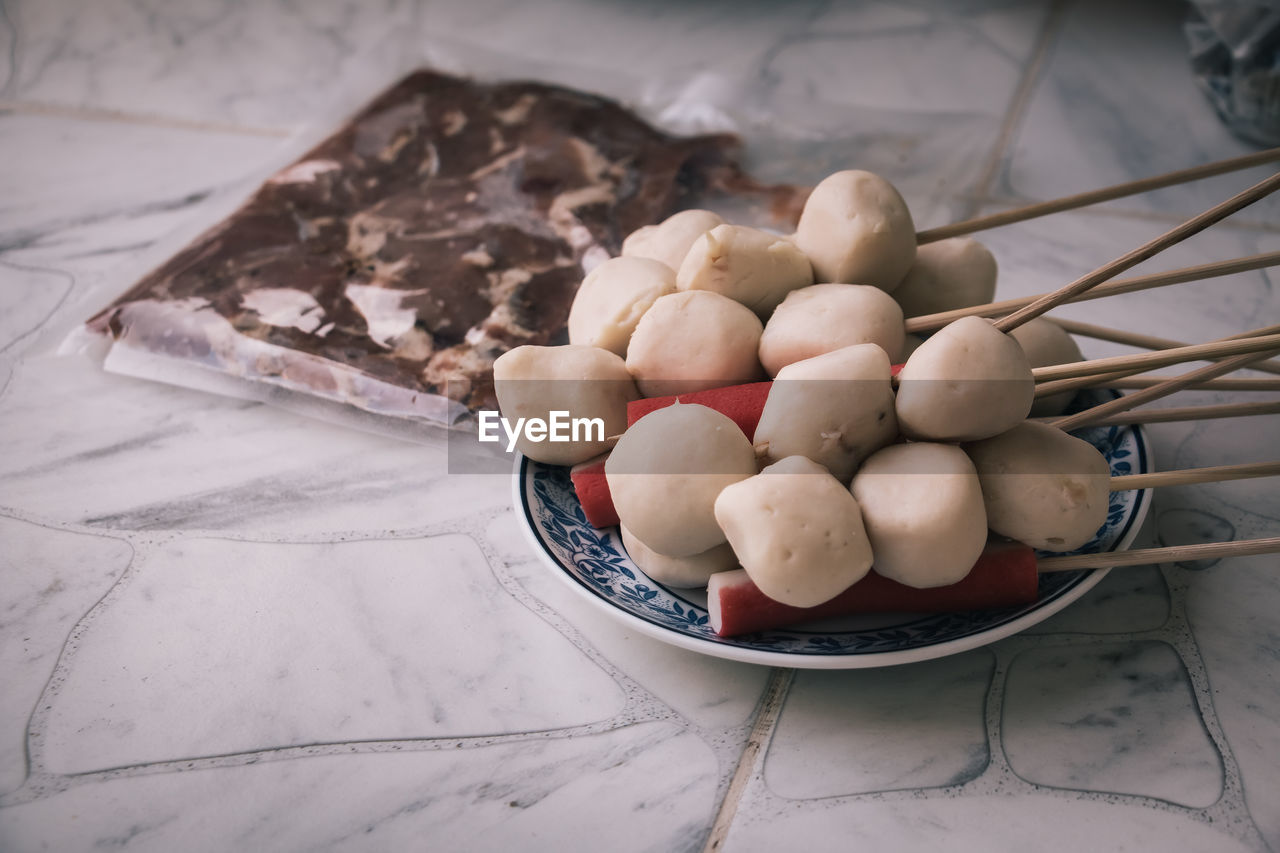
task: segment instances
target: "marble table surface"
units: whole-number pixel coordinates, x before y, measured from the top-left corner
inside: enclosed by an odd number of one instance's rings
[[[458,70],[531,74],[627,98],[653,120],[682,129],[737,127],[748,134],[753,168],[767,178],[810,180],[836,168],[870,168],[898,183],[922,226],[1249,151],[1223,129],[1188,72],[1180,4],[1090,0],[860,2],[464,2],[0,0],[0,811],[0,850],[738,850],[1267,850],[1280,848],[1280,559],[1261,557],[1116,571],[1082,600],[1031,631],[949,659],[875,670],[796,673],[699,656],[629,632],[572,597],[532,554],[511,510],[509,477],[449,474],[442,442],[409,443],[310,420],[276,408],[107,373],[88,355],[58,353],[65,335],[138,276],[222,216],[299,147],[399,73],[428,62]],[[1042,292],[1104,262],[1267,174],[1262,168],[987,232],[1005,296]],[[1070,306],[1062,315],[1195,342],[1280,320],[1280,275],[1270,270]],[[1272,480],[1160,489],[1138,545],[1276,535],[1280,495]],[[1152,427],[1159,469],[1280,457],[1276,420],[1256,418]],[[1271,199],[1143,264],[1140,273],[1280,249],[1280,202]],[[794,153],[822,138],[843,140],[796,172]],[[1246,398],[1200,391],[1179,403]],[[1125,348],[1085,341],[1089,356]]]

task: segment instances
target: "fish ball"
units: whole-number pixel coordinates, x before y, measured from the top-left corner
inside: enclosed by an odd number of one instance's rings
[[[997,263],[991,252],[981,242],[969,237],[955,237],[918,246],[915,262],[893,294],[907,318],[989,303],[994,296],[997,276]]]
[[[916,258],[916,231],[906,203],[891,183],[872,173],[855,169],[831,174],[817,185],[804,205],[795,236],[796,245],[810,258],[817,282],[850,282],[892,291],[906,275]]]
[[[1033,319],[1015,328],[1009,334],[1019,342],[1032,368],[1084,361],[1083,355],[1072,336],[1051,320],[1042,317]],[[1075,396],[1076,391],[1066,391],[1053,395],[1035,399],[1030,414],[1035,417],[1046,417],[1062,414]]]
[[[1027,359],[1016,340],[995,328],[987,319],[968,317],[953,322],[926,340],[909,358],[899,374],[896,410],[902,432],[911,439],[938,441],[966,441],[982,439],[1004,432],[1027,417],[1034,397],[1034,381]]]
[[[1002,434],[965,446],[979,476],[990,529],[1041,550],[1060,552],[1075,550],[1089,542],[1106,520],[1110,495],[1110,468],[1108,462],[1091,444],[1046,424],[1027,421]]]
[[[905,336],[902,313],[896,302],[883,291],[871,286],[833,283],[824,283],[791,291],[776,309],[766,325],[760,341],[759,358],[770,376],[774,376],[788,364],[856,344],[871,343],[880,346],[894,364],[900,358]]]
[[[629,340],[642,316],[659,297],[675,292],[675,274],[664,264],[650,259],[635,257],[618,257],[604,262],[591,271],[582,282],[572,304],[568,319],[569,343],[600,347],[625,357]]]
[[[808,258],[788,239],[754,228],[724,224],[717,226],[696,239],[678,270],[677,285],[679,290],[705,290],[719,293],[741,303],[766,318],[790,291],[813,284],[813,272]]]
[[[686,557],[703,552],[726,541],[714,515],[714,503],[722,488],[754,475],[758,471],[753,446],[731,419],[703,405],[677,403],[646,415],[625,431],[605,463],[605,475],[620,522],[653,551],[672,557]]]
[[[850,488],[860,507],[875,557],[874,571],[888,578],[913,588],[929,588],[954,584],[965,577],[983,550],[988,536],[982,492],[974,465],[958,446],[930,443],[908,443],[888,446],[870,457],[854,477]]]
[[[641,393],[647,397],[672,395],[755,381],[763,377],[758,355],[763,324],[750,309],[718,293],[696,290],[673,293],[659,298],[640,320],[628,346],[626,366],[635,378]]]
[[[783,366],[770,389],[753,439],[758,447],[767,444],[766,459],[773,461],[792,456],[806,457],[822,465],[843,484],[848,482],[861,461],[898,435],[889,360],[883,349],[873,344],[859,344]]]
[[[678,269],[695,240],[704,233],[723,223],[722,216],[707,210],[691,209],[675,213],[659,224],[641,227],[625,238],[621,250],[623,256],[645,258],[661,262],[674,271]]]
[[[527,431],[520,430],[515,446],[527,457],[546,464],[573,465],[605,452],[612,443],[609,439],[627,428],[627,402],[638,398],[639,394],[623,360],[615,353],[592,346],[570,345],[549,347],[525,345],[510,350],[494,361],[494,392],[502,415],[509,421],[538,418],[549,423],[553,411],[569,412],[568,418],[601,418],[604,429],[584,429],[576,441],[533,440]]]
[[[857,502],[846,488],[820,465],[802,457],[789,457],[765,469],[761,474],[726,487],[715,502],[715,514],[743,568],[766,596],[793,607],[812,607],[829,600],[866,575],[872,563],[872,551]]]
[[[671,557],[654,551],[637,538],[627,527],[620,527],[621,537],[628,554],[640,569],[652,579],[667,586],[678,588],[694,588],[705,587],[712,574],[737,568],[739,563],[730,545],[726,542],[699,553],[684,557]]]

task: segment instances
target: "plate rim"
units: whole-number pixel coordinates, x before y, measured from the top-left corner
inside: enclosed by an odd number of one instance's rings
[[[733,644],[732,638],[706,639],[677,632],[616,606],[607,598],[589,588],[551,555],[535,529],[528,494],[533,485],[528,474],[531,460],[517,451],[514,459],[512,482],[513,506],[519,508],[519,526],[541,562],[581,599],[640,633],[668,644],[706,655],[751,664],[797,669],[819,669],[836,670],[874,668],[932,660],[980,648],[1023,631],[1046,620],[1081,598],[1111,572],[1109,568],[1092,570],[1068,590],[1043,606],[989,629],[924,647],[888,651],[823,655],[749,648]],[[1150,487],[1137,490],[1136,505],[1124,532],[1110,551],[1127,551],[1142,529],[1151,504]],[[1139,425],[1132,425],[1145,459],[1144,472],[1153,472],[1155,468],[1146,431]]]

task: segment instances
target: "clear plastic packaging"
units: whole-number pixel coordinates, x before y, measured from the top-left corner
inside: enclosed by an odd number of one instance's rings
[[[948,139],[924,134],[908,155],[885,148],[883,124],[908,133],[919,120],[908,110],[884,117],[875,129],[859,125],[859,114],[807,101],[730,72],[684,69],[665,74],[636,74],[566,61],[542,61],[459,42],[382,44],[363,61],[349,65],[362,71],[341,81],[330,110],[281,145],[276,158],[238,186],[226,189],[223,208],[228,215],[266,183],[310,179],[327,167],[312,152],[379,93],[415,69],[428,68],[485,82],[524,80],[566,87],[616,100],[649,125],[667,134],[735,134],[741,141],[741,171],[736,173],[731,156],[712,166],[718,179],[702,192],[681,198],[678,207],[709,207],[734,222],[786,230],[796,215],[808,186],[840,168],[872,168],[885,174],[911,196],[917,225],[948,216],[945,185],[915,166],[917,158],[946,166],[959,180],[978,167],[977,146],[957,145],[957,139],[986,139],[984,127],[953,121]],[[323,347],[291,346],[289,337],[321,332],[334,320],[309,300],[307,289],[275,286],[255,292],[255,303],[238,306],[275,330],[247,329],[227,310],[209,310],[222,299],[245,297],[244,291],[206,292],[198,298],[140,298],[118,308],[110,322],[81,327],[64,342],[63,349],[97,352],[107,370],[277,405],[315,417],[415,440],[432,441],[440,426],[474,431],[475,398],[465,389],[425,393],[420,382],[403,379],[389,369],[365,370],[360,356],[347,360],[324,357]],[[346,291],[347,299],[362,316],[376,347],[414,346],[404,334],[425,325],[405,311],[413,306],[383,300],[375,282],[360,280]],[[226,218],[202,234],[190,231],[170,235],[131,267],[118,271],[101,287],[98,305],[108,305],[142,276],[209,237],[227,222]],[[580,270],[602,259],[598,244],[579,253]],[[468,342],[486,333],[477,327],[466,334]]]
[[[485,375],[496,355],[519,344],[560,341],[569,300],[584,271],[616,251],[625,233],[679,206],[736,205],[734,215],[768,221],[767,207],[790,198],[787,187],[774,192],[747,179],[735,165],[735,141],[727,135],[667,136],[607,100],[541,85],[561,83],[548,70],[518,69],[508,58],[472,51],[466,63],[444,48],[432,52],[434,70],[469,70],[468,79],[417,72],[391,87],[370,85],[355,119],[332,121],[328,136],[306,131],[289,148],[294,160],[268,177],[239,209],[185,246],[89,322],[66,346],[83,349],[106,337],[103,365],[108,370],[280,405],[302,412],[414,439],[427,427],[471,427],[467,414],[493,403]],[[610,94],[643,100],[642,87],[615,80]],[[339,108],[344,116],[353,112],[349,94]]]
[[[1231,2],[1227,0],[1193,0],[1191,18],[1185,27],[1190,50],[1192,68],[1202,88],[1223,121],[1232,132],[1244,140],[1263,146],[1280,146],[1280,4],[1274,2]]]

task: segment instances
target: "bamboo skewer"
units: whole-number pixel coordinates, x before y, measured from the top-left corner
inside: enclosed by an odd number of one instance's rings
[[[1280,171],[1243,191],[1089,273],[997,321],[994,325],[998,330],[1007,333],[1026,322],[1043,314],[1073,297],[1089,290],[1099,284],[1218,222],[1241,209],[1265,197],[1280,187]]]
[[[1044,382],[1036,385],[1034,395],[1038,399],[1069,391],[1093,387],[1106,387],[1106,383],[1120,380],[1133,375],[1144,372],[1140,367],[1139,369]]]
[[[1280,461],[1194,468],[1118,476],[1110,478],[1111,491],[1118,491],[1156,487],[1188,485],[1237,480],[1280,475]]]
[[[1178,269],[1104,283],[1072,298],[1068,302],[1081,302],[1169,285],[1193,282],[1280,265],[1280,251],[1277,251]],[[1008,314],[1032,303],[1041,296],[1017,298],[909,318],[905,322],[906,332],[914,333],[936,330],[957,319],[968,316],[996,317]]]
[[[1136,369],[1099,375],[1045,382],[1036,385],[1034,396],[1038,399],[1056,394],[1083,388],[1104,388],[1129,390],[1150,388],[1162,382],[1178,378],[1169,376],[1149,377],[1136,376],[1143,370]],[[1265,391],[1280,390],[1280,380],[1255,380],[1215,379],[1187,386],[1185,390],[1242,390]]]
[[[1095,427],[1217,419],[1276,414],[1280,414],[1280,402],[1244,403],[1183,407],[1172,407],[1160,409],[1130,411],[1092,421],[1090,425]],[[1031,418],[1040,422],[1050,422],[1057,418]]]
[[[1260,378],[1217,378],[1209,380],[1197,381],[1185,386],[1185,390],[1272,392],[1280,390],[1280,379]],[[1112,380],[1104,380],[1093,387],[1127,390],[1145,389],[1178,378],[1166,375],[1136,376],[1128,378]]]
[[[1280,147],[1120,184],[1018,208],[918,232],[917,243],[922,244],[1027,220],[1050,214],[1074,209],[1231,172],[1280,160]]]
[[[1257,330],[1254,337],[1213,342],[1170,349],[1039,367],[1031,371],[1037,382],[1111,374],[1132,369],[1137,372],[1189,361],[1224,358],[1233,355],[1280,350],[1280,334]],[[1280,326],[1268,327],[1280,331]]]
[[[1189,346],[1184,342],[1081,322],[1064,318],[1052,317],[1051,320],[1069,333],[1125,345],[1155,350],[1176,348]],[[1280,374],[1280,362],[1269,361],[1253,365],[1250,369]],[[1223,341],[1236,340],[1251,336],[1252,332],[1245,332],[1219,339]]]
[[[1215,378],[1267,357],[1266,353],[1250,353],[1234,356],[1153,385],[1148,388],[1126,395],[1064,418],[1052,422],[1058,429],[1069,430],[1091,424],[1096,419],[1130,409],[1188,387],[1204,380]]]
[[[1098,384],[1123,378],[1148,371],[1141,360],[1137,360],[1133,367],[1117,371],[1101,371],[1088,374],[1078,371],[1081,375],[1077,378],[1068,378],[1046,381],[1036,386],[1035,397],[1039,398],[1080,388],[1097,386]],[[1280,334],[1280,324],[1246,332],[1209,342],[1205,346],[1216,344],[1226,344],[1260,336]],[[1069,364],[1083,365],[1089,362],[1074,362]],[[1033,376],[1036,370],[1048,370],[1048,368],[1033,369]],[[1191,361],[1200,359],[1193,357],[1185,360]],[[1100,363],[1108,360],[1099,358]],[[1168,353],[1174,350],[1163,350]]]
[[[1260,555],[1280,552],[1280,537],[1152,548],[1046,558],[1037,561],[1037,572],[1051,572],[1139,565],[1146,565],[1204,559]]]

